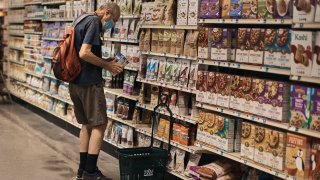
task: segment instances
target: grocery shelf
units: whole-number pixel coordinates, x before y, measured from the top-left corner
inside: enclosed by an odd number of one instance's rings
[[[292,23],[292,19],[199,19],[198,23],[199,22],[201,24],[239,24],[250,25],[248,24],[257,25],[291,25]]]
[[[307,77],[301,76],[291,75],[290,78],[290,80],[297,81],[306,82],[311,83],[320,84],[320,78],[318,77]]]
[[[37,5],[42,4],[42,1],[36,1],[38,2],[34,2],[24,3],[24,6],[33,5]]]
[[[104,88],[105,93],[108,93],[116,95],[119,97],[122,97],[136,101],[138,100],[139,96],[131,95],[124,93],[123,94],[123,89],[116,89],[108,88]]]
[[[42,5],[56,5],[65,4],[66,1],[64,0],[62,1],[56,1],[46,2],[42,2]]]
[[[12,20],[8,19],[9,24],[23,24],[24,23],[24,19],[13,20],[11,19]]]
[[[175,86],[160,82],[154,81],[150,81],[146,79],[138,78],[137,77],[137,81],[140,82],[149,84],[159,86],[166,88],[173,89],[186,92],[194,94],[196,94],[196,91],[191,89],[189,89],[182,87]]]
[[[117,144],[105,138],[103,140],[108,143],[120,149],[125,148],[125,147],[120,144]]]
[[[196,26],[188,25],[153,25],[149,24],[151,25],[144,25],[146,24],[142,25],[141,24],[140,28],[149,29],[177,29],[190,30],[194,30],[198,29],[198,26],[194,25]]]
[[[182,121],[188,122],[193,124],[197,124],[198,120],[197,118],[193,118],[190,116],[186,116],[180,115],[176,113],[173,113],[173,118],[178,119]],[[154,107],[156,106],[152,106],[147,104],[136,103],[137,108],[138,107],[152,111],[154,111]],[[164,115],[170,116],[170,114],[164,109],[158,109],[157,112]]]
[[[73,19],[59,18],[54,18],[50,19],[42,19],[43,22],[73,22],[74,19],[72,18]]]
[[[199,59],[199,64],[209,65],[221,67],[226,67],[236,69],[240,69],[254,71],[269,73],[276,74],[286,75],[290,75],[290,69],[284,68],[271,67],[262,65],[253,65],[240,63],[232,62],[219,61],[213,60],[209,60]]]
[[[138,43],[140,42],[136,39],[137,40],[129,39],[125,39],[117,38],[105,37],[104,40],[107,41],[117,42],[132,43]]]
[[[28,74],[39,78],[43,78],[43,75],[42,74],[30,71],[26,71],[26,74]]]
[[[9,78],[16,81],[21,82],[25,82],[27,80],[23,80],[19,78],[14,77],[9,75]]]
[[[58,38],[46,37],[42,37],[42,40],[55,41],[61,41],[64,39],[62,38]]]
[[[196,145],[196,146],[204,149],[208,151],[230,159],[246,165],[254,168],[259,170],[270,174],[283,179],[287,179],[288,177],[286,173],[282,171],[277,170],[272,168],[258,163],[248,159],[241,157],[239,152],[229,152],[213,147],[197,142]]]
[[[19,9],[24,8],[24,4],[18,4],[20,5],[10,6],[9,5],[9,9]]]
[[[55,79],[57,78],[53,75],[49,74],[43,74],[43,76],[53,79],[57,80],[59,79]]]
[[[120,18],[123,19],[139,19],[140,17],[140,15],[121,15]]]
[[[146,55],[151,55],[155,56],[168,57],[175,58],[184,59],[193,60],[197,60],[197,58],[193,57],[186,56],[177,54],[163,53],[158,53],[147,51],[149,52],[141,52],[141,54]]]
[[[293,23],[292,26],[292,28],[297,29],[320,29],[320,23]]]
[[[40,64],[44,63],[41,61],[30,59],[24,59],[24,61],[32,62]]]
[[[107,113],[107,117],[113,120],[129,126],[132,127],[136,128],[137,126],[137,125],[132,123],[132,120],[124,120],[118,117],[117,116],[116,114],[112,113]]]
[[[23,48],[16,47],[10,46],[8,47],[11,49],[13,49],[23,51],[25,49]]]
[[[294,132],[312,137],[316,137],[317,139],[320,135],[320,132],[313,131],[311,130],[294,127],[290,127],[288,123],[284,123],[266,118],[265,117],[261,117],[247,113],[241,112],[237,110],[233,110],[228,108],[225,108],[213,105],[206,104],[197,102],[196,105],[197,107],[213,111],[218,112],[229,115],[256,122],[263,124],[265,124],[273,127],[278,128],[285,130]]]
[[[42,32],[38,32],[30,31],[24,31],[25,34],[29,34],[42,35]]]
[[[24,37],[24,34],[22,33],[11,33],[10,31],[9,35],[12,36],[17,36]]]
[[[25,48],[30,48],[37,49],[41,49],[41,46],[37,46],[25,45]]]
[[[191,153],[194,154],[205,152],[202,148],[195,146],[188,146],[182,145],[176,142],[172,141],[171,140],[171,145],[178,148]],[[137,127],[136,130],[138,132],[146,135],[151,137],[151,128],[149,127]],[[157,135],[154,135],[154,138],[158,140],[163,142],[168,143],[168,140],[162,137],[158,137]]]
[[[24,19],[25,21],[30,20],[42,20],[42,17],[25,17]]]
[[[13,60],[9,60],[10,63],[12,63],[20,65],[24,65],[24,62],[15,61]]]

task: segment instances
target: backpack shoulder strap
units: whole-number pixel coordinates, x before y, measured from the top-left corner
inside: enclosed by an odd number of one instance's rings
[[[75,28],[82,20],[89,16],[92,16],[96,14],[92,13],[88,14],[90,13],[88,13],[86,13],[81,15],[73,21],[72,26],[73,27]]]

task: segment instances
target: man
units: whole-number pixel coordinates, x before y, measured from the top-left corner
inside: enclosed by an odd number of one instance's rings
[[[69,84],[69,90],[71,98],[74,104],[74,110],[78,123],[83,124],[79,135],[80,141],[80,163],[77,176],[77,180],[103,180],[107,179],[99,170],[97,167],[97,161],[103,138],[106,127],[107,118],[106,113],[106,102],[103,88],[104,84],[102,76],[102,67],[114,74],[120,73],[123,69],[123,67],[114,61],[110,61],[102,59],[102,55],[101,48],[102,44],[101,39],[101,35],[105,30],[113,27],[115,22],[120,18],[120,9],[118,5],[114,3],[107,3],[99,8],[95,13],[86,17],[75,26],[75,48],[80,58],[81,68],[81,72],[74,82]]]

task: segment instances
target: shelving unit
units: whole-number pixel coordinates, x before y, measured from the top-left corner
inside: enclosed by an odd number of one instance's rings
[[[60,0],[56,1],[44,2],[42,2],[42,5],[58,5],[65,4],[66,1],[64,0],[60,1],[62,0]]]
[[[157,56],[166,57],[177,58],[181,59],[194,60],[194,61],[198,59],[194,57],[183,56],[185,55],[174,54],[164,53],[158,53],[152,52],[148,51],[150,52],[141,52],[141,54],[146,55],[150,55]]]
[[[123,94],[123,89],[118,89],[104,88],[106,94],[107,93],[108,93],[116,95],[119,97],[122,97],[133,100],[133,101],[137,101],[139,97],[140,96],[135,96],[124,93]]]
[[[291,75],[290,78],[292,81],[296,81],[305,82],[311,83],[320,84],[320,78],[313,77],[309,77],[299,76]]]
[[[192,26],[184,25],[186,26],[178,25],[141,25],[140,29],[141,28],[146,29],[181,29],[190,30],[194,30],[198,29],[198,26]]]
[[[292,23],[292,19],[199,19],[199,23],[202,24],[233,24],[256,25],[286,25],[290,26]]]
[[[42,40],[55,41],[61,41],[64,39],[62,38],[56,38],[46,37],[42,37]]]
[[[104,40],[107,41],[117,42],[132,43],[138,43],[139,41],[138,40],[128,39],[113,38],[105,37]]]

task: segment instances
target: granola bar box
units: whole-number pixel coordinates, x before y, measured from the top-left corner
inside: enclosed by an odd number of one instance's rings
[[[311,97],[311,118],[310,129],[312,130],[319,131],[320,133],[320,88],[312,88]]]

